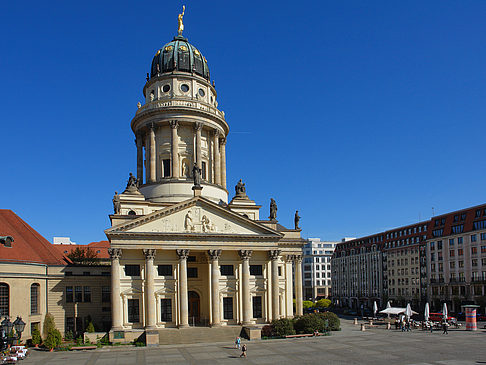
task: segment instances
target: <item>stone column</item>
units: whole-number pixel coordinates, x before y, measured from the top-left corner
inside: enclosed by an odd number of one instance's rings
[[[147,312],[146,315],[146,328],[151,329],[155,328],[156,324],[156,302],[155,298],[154,267],[154,261],[156,250],[154,249],[142,249],[145,256],[145,295]]]
[[[112,326],[113,330],[118,330],[122,329],[122,311],[120,293],[120,265],[119,261],[121,257],[122,253],[122,249],[118,248],[110,248],[108,251],[110,255],[111,259],[111,290],[112,322]]]
[[[143,145],[142,136],[139,134],[137,134],[135,142],[136,142],[137,150],[137,178],[140,185],[144,184],[143,183]]]
[[[295,283],[295,287],[296,293],[295,291],[296,307],[296,315],[303,315],[303,301],[302,278],[302,255],[295,255],[294,257]]]
[[[221,164],[221,183],[224,188],[226,188],[226,159],[225,150],[226,138],[221,138],[220,140],[220,144]]]
[[[176,251],[179,258],[180,269],[179,278],[179,292],[180,314],[180,322],[179,327],[181,328],[189,326],[188,317],[188,296],[187,273],[187,259],[189,255],[189,250],[185,249],[179,249]]]
[[[179,127],[178,121],[174,120],[169,122],[171,129],[171,161],[172,177],[175,178],[179,178],[180,174],[179,158],[178,149],[178,136],[177,131],[178,125]]]
[[[241,277],[242,297],[242,310],[243,314],[242,323],[243,325],[247,325],[251,323],[252,313],[251,299],[250,292],[250,277],[249,260],[251,256],[252,252],[251,250],[241,250],[238,252],[242,261],[242,273]]]
[[[201,141],[201,135],[203,124],[198,122],[199,123],[195,123],[195,134],[196,132],[195,139],[195,160],[198,167],[198,168],[202,168],[202,162]]]
[[[210,258],[211,262],[211,299],[212,307],[211,305],[212,313],[212,326],[217,327],[221,325],[220,303],[219,292],[219,282],[220,276],[219,259],[221,254],[221,250],[208,250],[208,254]]]
[[[220,159],[219,142],[219,131],[215,130],[213,137],[213,144],[214,148],[213,152],[214,154],[213,158],[214,168],[214,179],[213,183],[218,184],[216,185],[221,185],[221,163]]]
[[[150,171],[149,182],[155,182],[156,180],[156,145],[155,130],[155,126],[152,124],[150,127],[149,133],[150,137],[150,161],[149,159],[150,167]]]
[[[148,184],[151,173],[150,172],[150,134],[147,130],[147,132],[145,135],[145,177],[146,184],[147,182]]]
[[[269,256],[271,260],[271,282],[272,314],[272,319],[279,319],[280,315],[279,304],[279,288],[278,265],[278,258],[281,252],[280,250],[269,250]]]

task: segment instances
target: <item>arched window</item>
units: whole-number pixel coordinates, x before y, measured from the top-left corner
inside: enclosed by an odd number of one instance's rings
[[[9,316],[9,285],[5,283],[0,283],[0,316]]]
[[[40,285],[36,283],[35,283],[31,285],[31,314],[38,314],[39,312],[39,291]]]

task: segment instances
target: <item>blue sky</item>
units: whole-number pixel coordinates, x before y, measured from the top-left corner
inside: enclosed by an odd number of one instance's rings
[[[230,198],[240,177],[245,181],[248,195],[262,206],[261,217],[268,217],[270,196],[277,200],[279,222],[292,227],[294,210],[299,209],[304,236],[336,241],[346,236],[360,236],[430,218],[434,206],[436,215],[485,202],[486,31],[486,1],[362,1],[268,2],[186,1],[185,36],[206,56],[217,89],[220,109],[225,111],[230,130],[227,145],[227,172]],[[106,239],[103,230],[109,226],[113,192],[123,190],[129,171],[136,171],[136,150],[130,124],[155,52],[174,37],[182,2],[83,1],[17,2],[0,3],[0,65],[2,72],[0,91],[2,149],[0,159],[3,177],[0,181],[0,208],[10,208],[51,241],[53,236],[70,236],[73,241],[83,243]]]

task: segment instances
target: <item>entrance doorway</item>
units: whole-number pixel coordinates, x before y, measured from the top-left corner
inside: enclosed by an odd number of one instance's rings
[[[188,298],[189,320],[189,325],[195,326],[200,324],[200,298],[198,293],[194,291],[189,291],[188,294]]]

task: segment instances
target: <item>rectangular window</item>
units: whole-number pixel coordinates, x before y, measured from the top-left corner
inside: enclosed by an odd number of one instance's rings
[[[478,265],[478,260],[476,259],[472,259],[472,265],[473,267],[477,267]]]
[[[82,287],[80,286],[76,286],[75,289],[75,301],[78,302],[82,302]]]
[[[473,223],[473,229],[476,230],[481,230],[486,228],[486,220],[481,220],[483,221],[477,221]]]
[[[440,240],[441,241],[437,241],[437,246],[438,250],[441,250],[442,248],[442,241]]]
[[[482,245],[484,246],[481,246],[481,253],[486,253],[486,246]]]
[[[458,266],[459,268],[463,268],[464,266],[464,262],[462,261],[458,261]]]
[[[452,246],[454,245],[454,239],[449,239],[449,245]]]
[[[486,240],[486,233],[482,233],[481,232],[480,237],[482,241],[485,240]]]
[[[109,286],[102,286],[101,291],[101,299],[103,303],[107,303],[111,302],[111,287]]]
[[[477,209],[476,212],[476,213],[475,217],[478,218],[481,216],[481,209]]]
[[[133,265],[129,264],[131,265],[125,265],[125,275],[128,276],[140,276],[140,265]]]
[[[450,250],[449,255],[450,257],[454,257],[455,255],[455,250]]]
[[[172,320],[172,300],[170,299],[161,299],[161,321],[166,322],[171,322]]]
[[[206,167],[207,165],[205,161],[202,161],[201,172],[201,178],[204,180],[208,179],[207,178],[207,167]]]
[[[83,286],[84,296],[84,302],[91,302],[91,288],[89,286],[85,286],[84,288]]]
[[[262,297],[260,296],[254,296],[253,298],[252,296],[253,312],[253,318],[262,318]]]
[[[278,276],[282,276],[282,267],[280,266],[278,266]]]
[[[67,286],[66,289],[66,303],[72,303],[74,301],[73,292],[73,287],[71,286]]]
[[[437,230],[433,230],[433,237],[442,237],[443,233],[443,229],[435,229]]]
[[[463,254],[463,249],[458,249],[458,256],[463,256],[464,252]]]
[[[222,276],[234,276],[234,266],[232,265],[220,265],[220,271]]]
[[[471,254],[477,254],[477,247],[471,247]]]
[[[457,239],[457,243],[460,244],[464,243],[463,242],[463,237],[458,237]]]
[[[163,159],[162,164],[163,162],[163,177],[169,177],[171,176],[171,172],[170,159]]]
[[[223,300],[223,318],[226,319],[233,319],[233,298],[231,297],[224,297]]]
[[[173,276],[172,265],[158,265],[158,275],[161,276]]]
[[[449,264],[449,265],[451,269],[455,268],[455,262],[453,261],[452,260]]]
[[[263,266],[261,265],[250,265],[250,275],[255,276],[262,276],[263,274]],[[254,317],[257,318],[261,318],[259,317]]]
[[[196,267],[188,267],[187,270],[187,277],[190,278],[197,278],[198,276],[198,272]]]
[[[471,235],[471,242],[476,242],[477,241],[477,237],[475,233],[474,235]]]
[[[464,229],[464,225],[462,224],[454,226],[453,226],[451,231],[453,235],[454,234],[463,233]]]
[[[139,321],[139,300],[137,299],[129,299],[127,300],[128,312],[128,322],[131,323],[138,323]]]
[[[74,317],[66,317],[65,322],[65,332],[71,331],[70,332],[74,333]]]
[[[31,314],[38,314],[39,312],[38,302],[39,288],[39,284],[32,284],[31,287]]]

